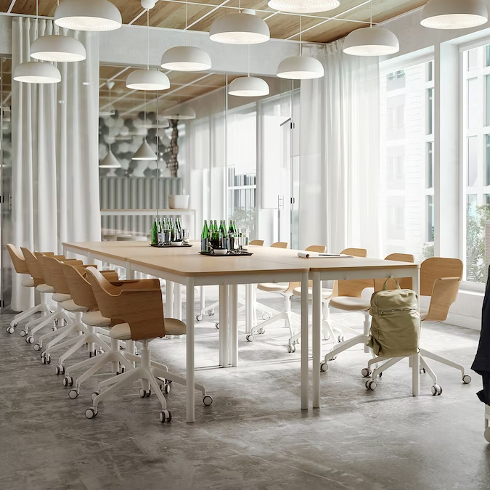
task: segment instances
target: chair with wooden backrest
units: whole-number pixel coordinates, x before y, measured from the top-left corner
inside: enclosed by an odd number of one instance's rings
[[[252,240],[249,244],[249,245],[256,246],[263,246],[264,242],[264,240]]]
[[[421,264],[420,279],[420,295],[430,297],[429,311],[421,316],[421,321],[430,321],[441,322],[447,319],[450,307],[456,300],[463,274],[463,263],[458,259],[436,257],[427,259]],[[431,359],[459,370],[462,374],[462,380],[465,385],[471,383],[471,377],[465,373],[464,367],[459,364],[424,349],[420,347],[420,364],[422,369],[429,374],[434,383],[431,389],[432,395],[437,396],[442,393],[442,389],[437,382],[437,376],[428,364],[426,358]],[[366,387],[372,390],[376,388],[376,383],[372,383],[379,375],[403,359],[403,357],[390,359],[372,372],[372,379],[366,382]],[[383,358],[376,358],[369,361],[367,368],[362,371],[363,377],[371,376],[371,366],[376,363],[387,359]]]
[[[29,274],[29,270],[25,259],[20,250],[12,244],[7,244],[7,248],[15,270],[17,274],[22,275],[22,286],[28,288],[35,288],[35,283],[33,277]],[[33,307],[16,315],[9,325],[6,330],[8,334],[13,334],[18,323],[28,318],[37,313],[41,313],[42,316],[49,314],[49,309],[45,301],[44,295],[41,295],[42,302],[40,304]]]
[[[288,243],[286,242],[276,242],[270,245],[271,248],[276,248],[287,249],[288,247]]]
[[[351,311],[362,312],[364,316],[363,333],[359,335],[354,330],[355,337],[346,341],[341,338],[341,342],[333,348],[330,352],[326,354],[324,362],[320,366],[323,372],[328,371],[328,361],[336,358],[338,354],[345,351],[358,344],[364,344],[364,353],[369,353],[371,349],[366,345],[369,339],[370,327],[370,298],[363,298],[362,293],[365,289],[378,287],[382,289],[387,279],[382,279],[377,281],[371,280],[344,280],[335,282],[329,306],[345,311]],[[385,258],[385,260],[414,263],[414,259],[413,255],[405,254],[391,254]],[[412,285],[405,279],[401,279],[403,285]]]
[[[113,325],[110,332],[110,337],[119,340],[136,340],[142,342],[141,365],[119,376],[113,380],[108,380],[99,384],[99,389],[111,385],[106,391],[93,393],[93,406],[86,411],[87,418],[96,417],[98,404],[123,387],[136,381],[141,380],[140,398],[149,397],[153,389],[162,406],[160,417],[161,422],[171,422],[171,413],[166,410],[166,401],[160,388],[156,376],[185,385],[185,379],[170,373],[159,367],[152,367],[149,346],[149,342],[154,339],[170,335],[183,335],[186,331],[186,326],[181,320],[164,318],[162,297],[159,280],[145,280],[145,289],[122,289],[109,283],[97,269],[89,267],[87,271],[87,277],[91,285],[99,307],[103,315],[111,318]],[[204,386],[196,385],[197,389],[203,392],[203,401],[205,405],[209,405],[213,402],[211,397],[206,395]]]
[[[297,336],[293,329],[292,319],[293,313],[291,310],[291,300],[295,289],[301,285],[296,282],[292,283],[265,283],[257,285],[257,289],[265,292],[280,293],[284,299],[284,309],[285,311],[277,313],[265,321],[253,327],[250,333],[246,335],[246,339],[251,343],[254,339],[254,334],[265,334],[265,327],[280,320],[284,320],[287,328],[289,328],[290,335],[290,339],[288,343],[288,352],[291,353],[295,352],[295,342],[291,340]],[[324,253],[327,247],[323,246],[314,245],[307,248],[305,251]],[[287,248],[287,244],[278,242],[270,247],[281,248]]]

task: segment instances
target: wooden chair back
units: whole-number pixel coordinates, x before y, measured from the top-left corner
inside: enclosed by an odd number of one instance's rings
[[[276,242],[272,244],[271,245],[272,248],[277,248],[286,249],[288,247],[288,243],[286,242]]]
[[[401,262],[414,263],[414,256],[410,254],[393,253],[387,256],[384,260],[396,261]],[[397,278],[398,283],[402,289],[412,289],[412,278]],[[387,278],[383,279],[375,279],[375,291],[381,291],[383,288]],[[396,288],[396,281],[393,279],[389,279],[385,289],[392,290]]]
[[[62,269],[62,263],[54,257],[43,256],[41,260],[42,265],[44,270],[46,270],[48,276],[51,283],[50,285],[55,289],[56,293],[65,294],[70,295],[70,290]]]
[[[27,274],[29,273],[26,262],[22,253],[18,248],[11,244],[7,244],[7,248],[15,270],[19,274]]]
[[[374,287],[374,280],[343,280],[341,281],[334,281],[332,297],[338,296],[361,297],[363,289]],[[359,248],[347,248],[342,251],[341,254],[364,258],[367,257],[367,250]]]
[[[98,308],[97,302],[90,283],[83,275],[85,271],[83,268],[64,263],[61,263],[61,269],[66,281],[71,296],[76,305],[88,308],[92,311]]]
[[[309,251],[319,253],[324,253],[326,252],[326,248],[325,246],[317,245],[313,245],[311,246],[307,247],[305,251]]]
[[[250,245],[259,246],[263,246],[264,244],[264,240],[253,240],[248,244]]]
[[[41,264],[33,253],[29,250],[27,248],[21,247],[21,250],[25,260],[28,271],[31,276],[34,280],[35,287],[36,286],[46,283],[44,277]]]
[[[43,274],[45,284],[46,284],[52,287],[56,290],[55,286],[54,285],[50,274],[50,270],[47,266],[44,260],[46,256],[42,253],[38,252],[33,253],[37,259],[40,266],[41,266],[42,276]]]
[[[435,282],[439,279],[448,278],[457,278],[462,281],[463,273],[463,264],[461,260],[452,258],[433,257],[425,260],[421,265],[420,276],[420,296],[432,296]]]

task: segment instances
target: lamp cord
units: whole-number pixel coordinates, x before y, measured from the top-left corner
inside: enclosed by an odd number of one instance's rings
[[[188,20],[188,1],[186,0],[185,5],[185,46],[187,46],[187,38]]]
[[[151,69],[150,68],[150,38],[149,19],[150,15],[149,13],[149,9],[147,9],[147,70]]]
[[[299,19],[299,54],[301,57],[302,53],[302,17],[300,14]]]
[[[370,26],[372,29],[373,25],[373,0],[371,0],[370,5]]]

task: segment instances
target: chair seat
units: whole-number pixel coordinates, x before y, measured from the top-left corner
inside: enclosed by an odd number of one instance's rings
[[[78,305],[71,299],[66,301],[61,302],[60,306],[64,309],[71,312],[83,312],[87,311],[88,308],[81,306]]]
[[[370,309],[370,302],[369,298],[342,297],[335,297],[330,302],[330,306],[339,309],[349,311],[366,311]]]
[[[322,292],[322,297],[323,299],[327,299],[331,296],[333,291],[330,289],[323,289]],[[301,297],[302,293],[301,286],[300,286],[293,289],[293,295],[296,296]],[[313,288],[309,286],[308,291],[308,297],[312,299],[313,292]]]
[[[166,335],[182,335],[186,333],[186,327],[185,323],[179,320],[171,318],[165,318],[165,331]],[[131,340],[131,331],[129,323],[124,323],[113,326],[110,331],[110,336],[115,339],[120,340]]]
[[[21,283],[23,287],[34,287],[35,283],[33,278],[31,277],[23,277],[22,279],[22,283]]]
[[[261,283],[263,284],[258,284],[257,288],[262,291],[271,292],[282,292],[286,291],[289,287],[289,283]]]
[[[55,293],[54,295],[53,293],[52,299],[57,302],[60,303],[66,302],[72,299],[70,295],[69,294]]]
[[[110,318],[104,317],[100,311],[95,311],[91,312],[83,313],[82,319],[83,323],[89,326],[100,327],[109,327],[111,323]]]
[[[41,284],[36,287],[37,291],[38,291],[41,293],[55,293],[55,289],[53,287],[46,284]]]

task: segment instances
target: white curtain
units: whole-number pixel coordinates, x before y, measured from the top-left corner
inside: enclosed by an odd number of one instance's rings
[[[87,60],[79,63],[57,63],[63,79],[60,84],[34,85],[12,81],[12,142],[13,152],[12,193],[13,243],[18,246],[24,246],[32,250],[61,252],[62,241],[79,241],[100,240],[99,172],[98,167],[98,119],[99,43],[97,34],[67,31],[61,33],[75,37],[84,44],[87,52]],[[49,35],[58,32],[52,21],[40,20],[37,29],[35,20],[14,18],[12,29],[12,69],[22,62],[30,61],[30,46],[37,36]],[[14,273],[12,293],[12,308],[17,311],[26,308],[33,301]]]
[[[313,56],[321,61],[325,69],[325,78],[303,81],[301,85],[300,126],[300,247],[304,248],[315,243],[327,245],[329,252],[338,252],[348,247],[367,247],[369,256],[376,257],[380,254],[379,201],[378,183],[379,175],[379,67],[378,58],[364,58],[346,55],[342,51],[343,39],[321,48],[305,48],[302,54]]]

